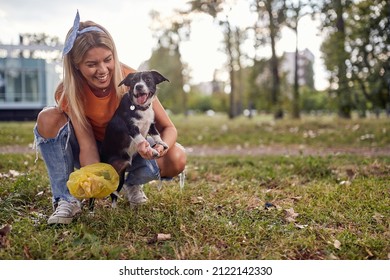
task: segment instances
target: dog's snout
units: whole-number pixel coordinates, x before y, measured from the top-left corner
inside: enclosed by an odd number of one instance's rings
[[[143,90],[143,85],[141,84],[136,84],[135,88],[138,92],[139,91]]]

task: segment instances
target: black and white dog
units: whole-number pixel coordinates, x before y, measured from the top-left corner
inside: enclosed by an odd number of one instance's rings
[[[162,141],[160,135],[155,126],[154,119],[154,112],[152,107],[152,103],[156,95],[157,85],[165,81],[170,81],[157,71],[143,71],[129,74],[118,86],[125,85],[129,87],[129,91],[124,95],[113,117],[107,125],[104,139],[100,151],[101,161],[112,165],[119,175],[120,179],[117,191],[111,194],[112,202],[112,206],[115,207],[119,192],[123,186],[125,173],[126,169],[131,165],[132,158],[137,152],[137,145],[146,140],[146,136],[150,135],[156,143],[162,145],[164,149],[168,149],[168,145]],[[157,157],[160,154],[152,147],[150,147],[153,155]],[[93,210],[93,198],[89,204],[90,210]]]

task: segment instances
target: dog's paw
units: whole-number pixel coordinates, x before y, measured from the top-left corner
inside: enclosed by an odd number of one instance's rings
[[[159,157],[159,152],[156,150],[152,148],[151,147],[152,156],[155,158]]]
[[[164,150],[167,150],[169,147],[165,142],[161,141],[156,141],[156,146],[158,144],[162,146],[163,146]]]

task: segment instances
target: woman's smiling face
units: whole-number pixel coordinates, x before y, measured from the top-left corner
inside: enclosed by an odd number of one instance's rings
[[[94,47],[87,51],[84,56],[82,61],[78,66],[81,73],[86,80],[90,87],[94,89],[105,90],[110,86],[111,81],[114,71],[114,57],[112,51],[107,48],[103,47]]]

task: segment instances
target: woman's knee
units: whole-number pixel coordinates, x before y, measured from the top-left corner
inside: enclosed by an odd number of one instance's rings
[[[57,134],[61,127],[67,122],[67,118],[65,114],[61,112],[56,107],[52,107],[50,108],[46,108],[41,111],[38,115],[37,120],[37,128],[40,135],[45,138],[52,138],[56,137]]]
[[[176,153],[176,166],[175,166],[177,173],[178,174],[184,171],[186,165],[186,161],[187,159],[186,154],[184,150],[185,149],[178,149],[178,151]]]
[[[186,164],[186,157],[185,150],[180,147],[176,146],[171,149],[167,155],[160,159],[161,161],[159,165],[161,172],[161,176],[164,177],[172,177],[176,176],[182,172],[184,171]]]

